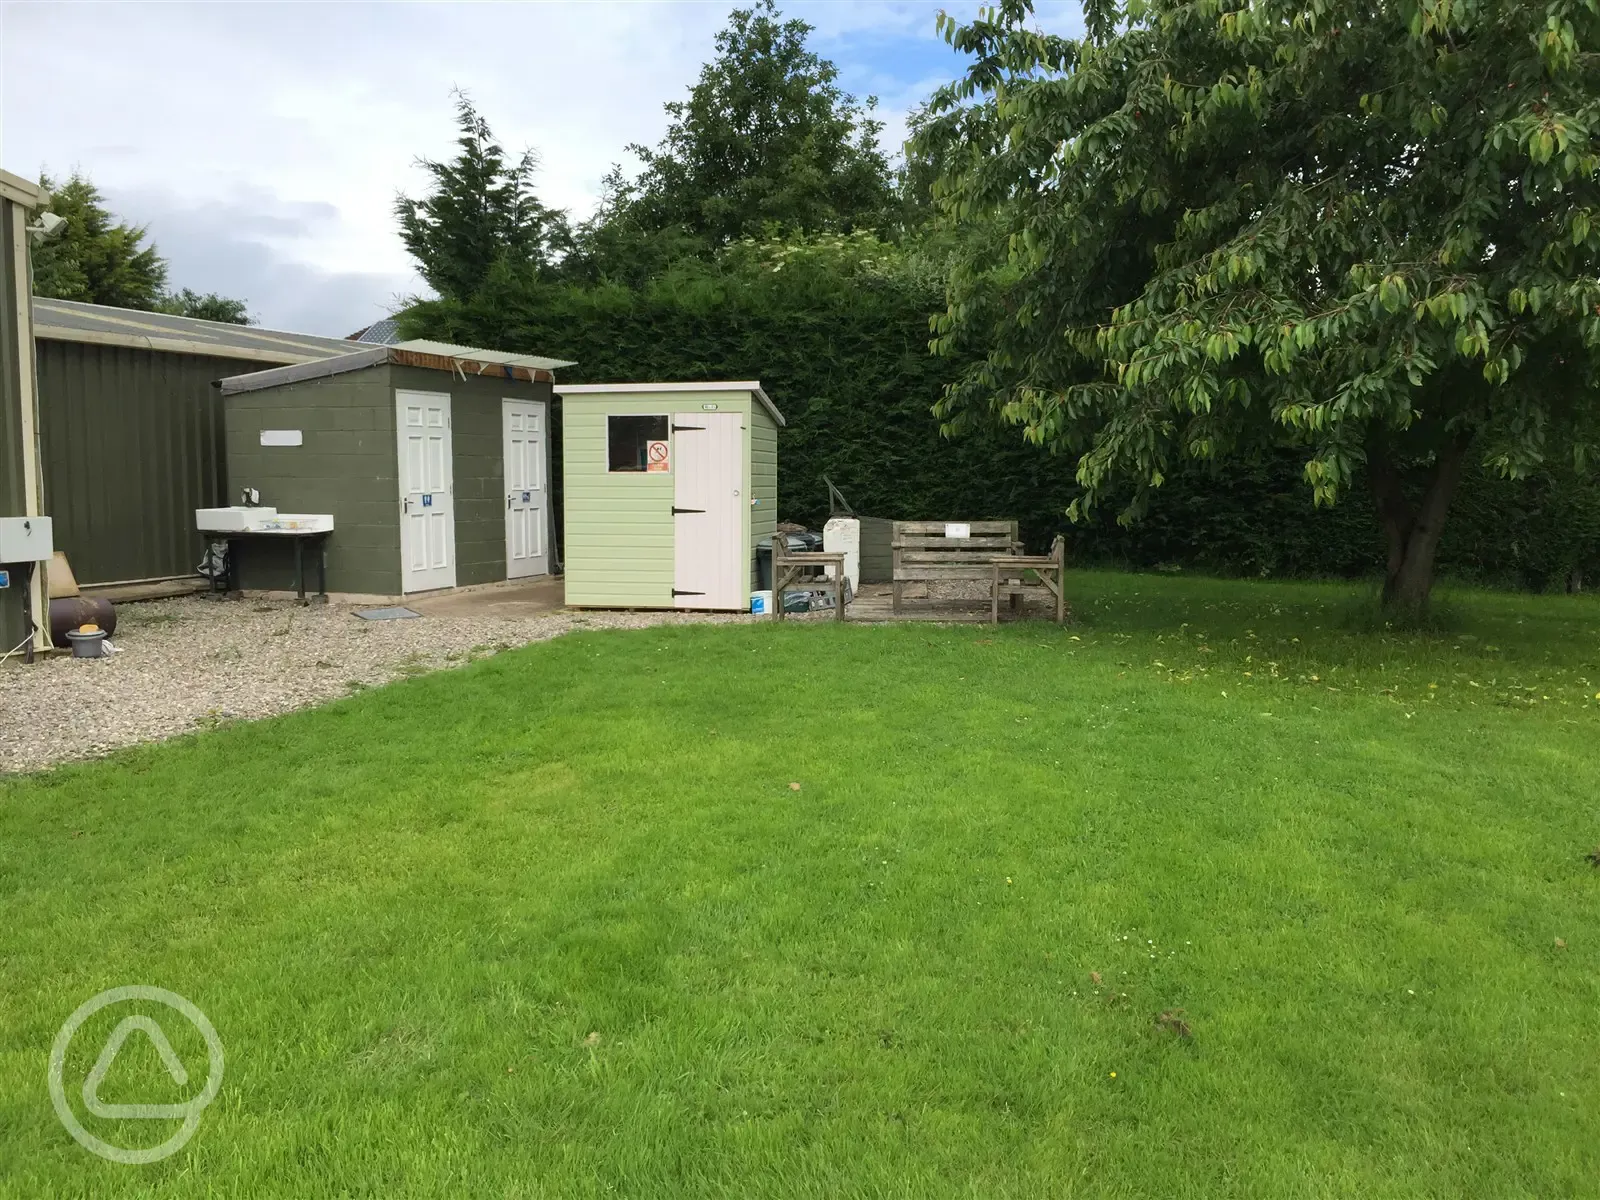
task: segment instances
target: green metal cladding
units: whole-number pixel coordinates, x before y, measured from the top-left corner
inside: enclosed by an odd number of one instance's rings
[[[40,339],[38,346],[41,427],[46,502],[55,522],[56,547],[66,552],[80,585],[193,575],[202,545],[194,528],[194,509],[232,502],[225,467],[222,400],[214,380],[275,365],[181,353]]]

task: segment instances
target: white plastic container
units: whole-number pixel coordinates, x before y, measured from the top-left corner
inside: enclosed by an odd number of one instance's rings
[[[830,553],[841,553],[845,554],[844,569],[852,594],[858,593],[860,584],[860,523],[858,519],[841,517],[828,520],[823,528],[824,550]]]
[[[751,592],[751,613],[758,615],[771,615],[773,598],[771,590],[763,590]]]

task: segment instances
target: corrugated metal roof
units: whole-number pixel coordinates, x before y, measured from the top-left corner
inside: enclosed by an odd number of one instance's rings
[[[34,301],[34,333],[40,339],[111,345],[288,364],[314,361],[349,352],[351,343],[343,339],[314,336],[94,304],[36,297]]]
[[[715,392],[744,391],[752,393],[767,410],[779,426],[786,426],[786,420],[758,381],[687,381],[683,382],[655,383],[643,382],[560,385],[557,393],[562,395],[628,394]]]
[[[422,353],[472,361],[480,363],[510,365],[550,371],[577,365],[571,361],[464,346],[420,339],[413,339],[396,343],[397,347]]]
[[[562,361],[421,341],[392,345],[381,345],[350,349],[361,344],[344,341],[345,353],[336,357],[283,366],[226,378],[218,383],[222,393],[228,395],[336,375],[386,363],[444,371],[461,376],[483,376],[553,382],[552,368],[574,364]]]

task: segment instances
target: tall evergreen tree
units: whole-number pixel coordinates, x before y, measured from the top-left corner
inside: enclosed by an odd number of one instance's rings
[[[154,309],[162,299],[168,268],[154,246],[146,243],[147,229],[117,220],[106,208],[102,194],[88,178],[75,170],[63,184],[42,175],[40,183],[51,195],[45,210],[64,218],[67,226],[59,233],[33,247],[34,290],[39,296],[145,310]]]
[[[716,40],[717,56],[704,66],[687,99],[665,105],[672,122],[659,147],[630,146],[644,167],[632,183],[614,175],[609,205],[600,223],[645,236],[668,231],[686,234],[710,250],[774,224],[809,233],[880,227],[894,206],[893,188],[887,161],[878,144],[882,124],[874,116],[875,98],[861,102],[838,87],[836,66],[807,48],[812,27],[801,20],[783,21],[772,0],[762,0],[754,8],[735,10]]]
[[[459,153],[452,161],[417,160],[432,180],[429,194],[419,199],[397,196],[395,207],[404,243],[419,265],[421,275],[440,296],[464,300],[474,295],[497,266],[536,273],[552,265],[571,244],[565,213],[547,208],[537,198],[531,185],[539,160],[531,148],[511,162],[465,93],[455,92]]]

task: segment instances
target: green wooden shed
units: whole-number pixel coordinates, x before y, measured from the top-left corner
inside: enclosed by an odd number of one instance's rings
[[[549,443],[552,372],[569,362],[430,342],[414,341],[365,349],[344,356],[227,378],[218,384],[224,397],[227,475],[232,487],[259,492],[259,502],[285,513],[332,514],[335,526],[325,545],[329,592],[391,596],[547,574],[553,567]],[[263,539],[243,540],[235,579],[244,590],[281,590],[294,586],[292,549]]]
[[[566,602],[571,607],[749,610],[757,546],[775,532],[777,515],[777,431],[785,420],[757,381],[562,385],[556,389],[562,403]]]

